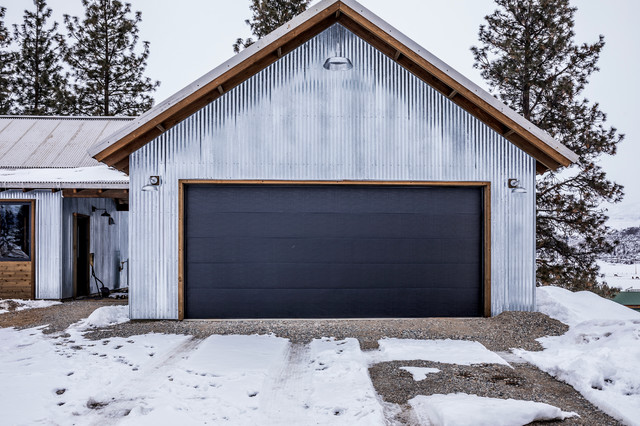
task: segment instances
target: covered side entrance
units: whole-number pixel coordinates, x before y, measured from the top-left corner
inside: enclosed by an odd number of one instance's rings
[[[182,233],[181,284],[185,318],[340,318],[427,317],[441,316],[462,317],[489,315],[490,311],[484,302],[489,299],[485,246],[488,239],[486,198],[489,187],[482,183],[458,183],[454,186],[408,183],[402,184],[326,182],[322,183],[208,183],[187,181],[182,183]]]

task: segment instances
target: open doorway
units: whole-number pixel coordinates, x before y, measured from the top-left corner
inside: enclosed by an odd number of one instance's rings
[[[78,214],[74,214],[73,234],[73,246],[74,272],[73,279],[74,297],[88,296],[90,293],[90,262],[89,258],[90,246],[90,217],[85,215]]]

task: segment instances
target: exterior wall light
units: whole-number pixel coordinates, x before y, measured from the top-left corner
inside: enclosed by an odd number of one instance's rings
[[[159,176],[150,176],[147,184],[142,187],[142,191],[157,191],[161,181]]]
[[[335,56],[327,59],[324,64],[323,67],[328,70],[333,71],[344,71],[349,70],[353,68],[352,62],[348,58],[340,56]]]
[[[513,194],[514,193],[527,193],[527,190],[522,186],[520,181],[518,180],[520,179],[518,179],[512,178],[508,179],[508,188],[511,188]]]
[[[107,209],[103,208],[98,208],[94,206],[91,206],[91,212],[94,213],[97,211],[105,210],[104,211],[100,216],[103,217],[107,217],[108,219],[108,224],[110,225],[114,225],[115,223],[114,219],[111,216],[107,211]]]
[[[345,71],[350,70],[354,67],[350,59],[342,55],[340,42],[336,44],[336,55],[328,58],[325,62],[323,66],[326,69],[332,71]]]

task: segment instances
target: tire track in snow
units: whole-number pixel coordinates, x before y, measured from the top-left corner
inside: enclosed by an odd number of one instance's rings
[[[97,418],[89,420],[93,425],[115,425],[135,407],[144,406],[144,400],[153,398],[148,391],[156,389],[166,382],[168,374],[175,365],[183,360],[185,355],[195,350],[204,339],[191,336],[186,341],[178,345],[159,358],[139,368],[136,374],[129,380],[122,382],[116,387],[108,388],[108,394],[115,399],[106,401],[94,400],[100,406],[98,410],[91,409],[86,415],[90,417],[96,416]],[[94,398],[89,397],[88,406]],[[144,398],[139,395],[146,395]],[[166,373],[161,373],[164,369]]]
[[[311,358],[309,346],[300,344],[290,344],[280,368],[266,380],[263,386],[260,398],[260,412],[264,415],[265,425],[272,425],[315,424],[309,400],[313,384]]]

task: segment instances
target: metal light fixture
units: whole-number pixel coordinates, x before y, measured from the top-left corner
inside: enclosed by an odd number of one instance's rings
[[[354,67],[350,59],[342,55],[341,41],[336,42],[336,55],[328,58],[325,62],[323,66],[326,69],[332,71],[345,71],[350,70]],[[342,39],[342,32],[339,37]]]
[[[527,193],[527,191],[521,184],[520,179],[511,178],[509,179],[508,180],[508,186],[512,191],[512,193]]]
[[[160,184],[160,177],[158,176],[150,176],[147,184],[142,187],[142,191],[158,191],[158,188]]]
[[[335,56],[327,59],[323,65],[325,69],[332,71],[343,71],[350,70],[354,67],[351,62],[348,58],[340,56]]]
[[[108,224],[110,225],[114,225],[115,223],[114,219],[113,219],[109,213],[108,213],[106,208],[98,208],[94,206],[91,206],[91,210],[93,214],[94,213],[97,211],[105,211],[99,216],[103,217],[107,217],[108,219]]]

